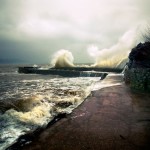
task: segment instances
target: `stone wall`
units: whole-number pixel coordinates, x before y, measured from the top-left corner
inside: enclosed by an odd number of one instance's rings
[[[132,49],[128,57],[129,58],[129,62],[127,64],[125,69],[124,70],[124,79],[126,84],[127,84],[133,89],[141,91],[150,92],[150,42],[146,42],[144,43],[140,43],[135,47]]]
[[[145,92],[143,91],[147,92],[150,92],[150,68],[133,68],[129,69],[126,69],[124,73],[124,77],[125,83],[131,87],[131,89],[140,90],[138,91]]]

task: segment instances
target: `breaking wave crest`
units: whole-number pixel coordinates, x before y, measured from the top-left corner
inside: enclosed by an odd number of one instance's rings
[[[61,49],[63,50],[60,50],[54,54],[53,58],[52,59],[52,63],[51,61],[52,65],[56,68],[65,67],[74,67],[75,65],[73,63],[74,58],[71,52],[67,50]]]
[[[14,94],[14,91],[9,89],[2,94],[0,101],[0,107],[4,108],[2,109],[0,119],[1,127],[0,138],[1,136],[0,144],[0,148],[4,149],[9,146],[17,140],[20,136],[34,131],[38,128],[45,127],[53,118],[59,114],[65,113],[68,114],[72,112],[72,110],[82,103],[86,97],[90,94],[91,89],[93,85],[99,78],[85,78],[79,77],[81,78],[54,78],[43,80],[45,79],[31,80],[22,80],[14,83],[16,88],[17,86],[17,90]]]

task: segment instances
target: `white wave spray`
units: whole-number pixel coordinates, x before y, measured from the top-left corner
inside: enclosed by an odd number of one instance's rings
[[[137,30],[139,30],[139,26],[135,28],[130,30],[124,33],[124,35],[118,40],[117,44],[116,44],[109,48],[106,48],[99,50],[100,49],[96,46],[90,46],[87,50],[88,54],[95,59],[95,63],[93,65],[89,66],[76,66],[73,64],[74,58],[72,54],[69,50],[63,50],[65,49],[60,50],[53,55],[53,58],[51,63],[55,68],[68,67],[91,67],[110,68],[118,68],[123,69],[128,60],[128,57],[129,53],[131,50],[133,48],[138,44],[139,40],[139,36]]]
[[[72,67],[76,66],[73,64],[74,58],[71,52],[67,50],[61,49],[63,50],[60,50],[53,55],[53,58],[51,64],[54,65],[52,66],[56,68],[67,67]]]
[[[90,46],[87,51],[88,51],[89,55],[95,58],[96,61],[94,65],[91,66],[96,67],[103,67],[116,68],[120,68],[122,69],[125,65],[128,59],[128,55],[132,48],[136,46],[137,42],[136,30],[135,29],[127,31],[119,40],[118,43],[107,49],[105,49],[99,50],[98,47],[94,46]]]

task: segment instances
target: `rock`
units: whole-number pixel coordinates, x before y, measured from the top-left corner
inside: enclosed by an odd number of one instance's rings
[[[143,43],[138,44],[135,48],[133,48],[129,55],[129,62],[127,64],[126,68],[124,70],[124,77],[125,83],[129,85],[132,89],[138,90],[144,92],[149,92],[150,90],[150,42],[144,42],[146,43],[141,44]]]
[[[129,60],[128,67],[131,68],[150,68],[150,42],[145,42],[147,43],[139,43],[136,47],[132,49],[129,55]]]

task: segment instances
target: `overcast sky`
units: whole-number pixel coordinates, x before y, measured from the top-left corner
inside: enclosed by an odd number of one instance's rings
[[[0,59],[17,59],[26,61],[34,63],[49,63],[51,56],[57,51],[61,49],[65,49],[70,50],[73,54],[76,62],[80,62],[85,63],[94,61],[92,57],[90,57],[87,51],[88,47],[92,45],[96,46],[100,49],[109,48],[113,45],[117,43],[120,38],[128,31],[136,28],[142,25],[149,20],[150,9],[149,8],[150,4],[150,0],[0,0]]]

